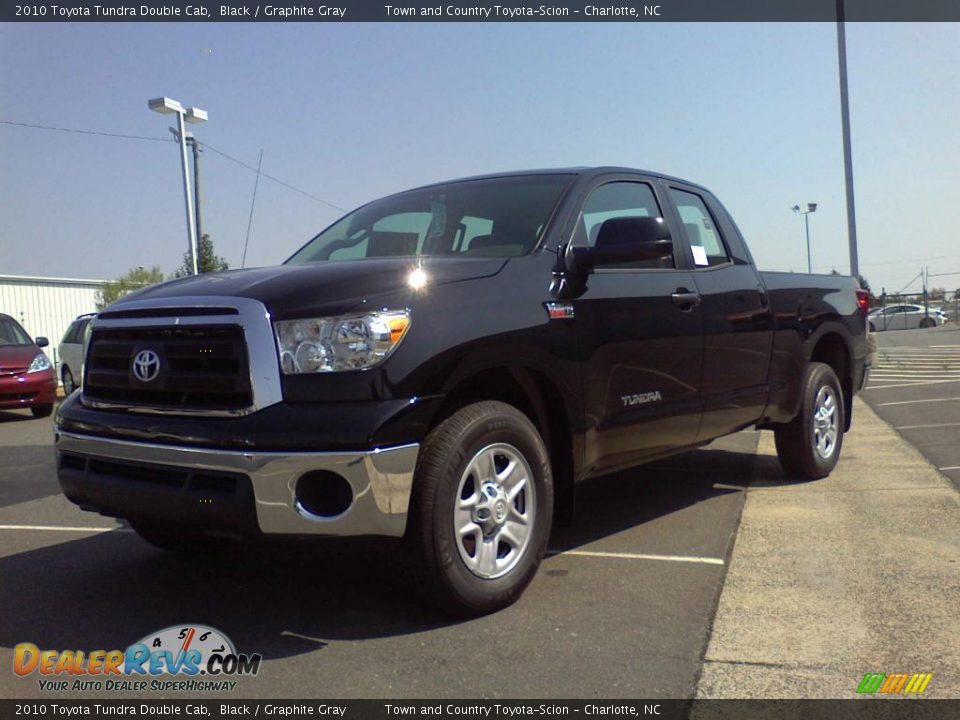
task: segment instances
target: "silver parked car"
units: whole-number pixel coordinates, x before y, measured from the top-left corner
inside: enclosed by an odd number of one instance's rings
[[[62,383],[65,394],[69,395],[75,389],[82,384],[83,372],[83,363],[87,341],[89,337],[91,320],[97,315],[93,314],[80,315],[73,321],[65,333],[58,347],[59,369],[59,377]]]
[[[946,323],[946,317],[942,311],[932,308],[927,310],[921,305],[905,304],[873,309],[869,315],[869,326],[871,331],[896,330],[932,327]]]

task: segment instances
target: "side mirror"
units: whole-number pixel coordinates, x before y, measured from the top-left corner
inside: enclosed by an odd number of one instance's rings
[[[35,343],[38,347],[43,348],[49,346],[49,339],[43,336],[39,336],[35,338]]]
[[[670,231],[662,218],[642,217],[620,217],[606,220],[602,224],[593,247],[572,247],[575,264],[583,271],[589,272],[599,265],[631,262],[668,257],[674,251]]]

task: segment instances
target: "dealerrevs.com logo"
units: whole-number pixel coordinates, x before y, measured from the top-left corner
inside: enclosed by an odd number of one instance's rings
[[[243,654],[237,652],[231,640],[220,631],[203,625],[191,624],[169,627],[147,636],[123,650],[41,650],[37,645],[28,642],[20,643],[14,649],[13,672],[22,677],[38,674],[39,689],[46,691],[97,691],[142,692],[147,690],[164,691],[232,691],[238,682],[230,678],[258,675],[262,658],[261,654]],[[175,676],[183,679],[160,679],[159,676]]]

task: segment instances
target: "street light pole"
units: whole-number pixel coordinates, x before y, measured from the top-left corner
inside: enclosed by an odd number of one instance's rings
[[[197,243],[196,228],[194,216],[189,174],[186,144],[186,133],[183,112],[177,112],[179,135],[178,140],[181,152],[181,159],[183,174],[184,192],[191,257],[193,275],[198,275]]]
[[[845,32],[845,15],[844,0],[836,0],[838,55],[842,131],[845,177],[850,273],[855,278],[859,277],[858,255],[853,177],[849,105]]]
[[[181,161],[190,253],[193,274],[198,275],[197,227],[194,215],[193,195],[191,191],[186,145],[187,141],[187,135],[184,122],[199,123],[207,120],[207,112],[195,107],[185,109],[181,103],[166,97],[150,99],[147,104],[150,109],[162,114],[177,114],[178,128],[177,138],[180,148]]]
[[[807,203],[807,211],[801,211],[799,205],[792,206],[792,210],[797,214],[803,215],[805,222],[806,244],[808,264],[808,274],[812,274],[811,246],[810,241],[809,215],[817,210],[817,203]]]

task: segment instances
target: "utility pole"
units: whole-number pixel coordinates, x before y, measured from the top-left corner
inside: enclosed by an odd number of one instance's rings
[[[199,246],[203,239],[201,211],[200,159],[201,146],[195,137],[190,137],[189,142],[191,146],[193,155],[194,197],[197,242],[199,251]]]
[[[845,175],[850,274],[856,279],[859,275],[854,193],[850,131],[849,104],[845,34],[845,17],[844,0],[836,0],[838,55],[842,128]]]

